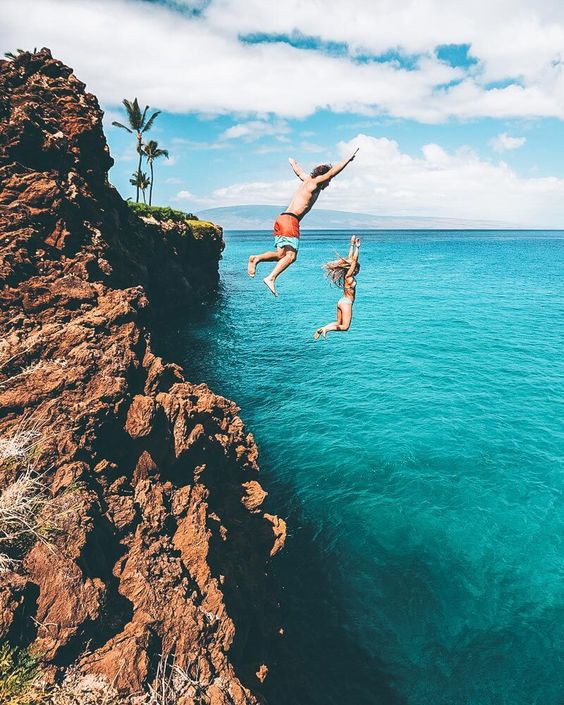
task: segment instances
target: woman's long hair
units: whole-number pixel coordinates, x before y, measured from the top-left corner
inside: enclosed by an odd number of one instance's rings
[[[351,262],[345,258],[339,257],[339,259],[332,261],[326,263],[323,267],[326,277],[331,283],[340,288],[344,288],[346,275],[350,267]],[[355,270],[355,275],[360,269],[360,265],[357,263]]]

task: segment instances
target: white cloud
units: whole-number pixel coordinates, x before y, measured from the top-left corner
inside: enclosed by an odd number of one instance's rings
[[[176,195],[173,200],[179,201],[186,200],[192,200],[197,199],[197,196],[188,190],[180,190]]]
[[[505,133],[501,133],[490,140],[489,144],[496,152],[500,152],[514,150],[524,145],[526,141],[526,137],[512,137]]]
[[[320,37],[327,41],[347,43],[353,51],[381,54],[394,47],[411,54],[430,52],[439,44],[471,44],[471,54],[484,63],[489,81],[512,76],[527,76],[545,69],[552,59],[561,56],[564,43],[564,6],[557,0],[476,0],[470,3],[465,0],[367,0],[353,0],[347,4],[339,0],[286,0],[283,5],[256,0],[214,0],[206,10],[206,16],[212,25],[224,32],[289,34],[298,31],[307,36]]]
[[[124,96],[140,95],[151,104],[172,112],[236,113],[248,116],[304,117],[319,109],[395,116],[437,123],[448,118],[554,116],[564,118],[564,5],[554,0],[474,0],[473,4],[459,0],[353,0],[349,5],[339,0],[288,0],[283,4],[252,0],[213,0],[197,15],[182,14],[158,4],[131,0],[18,0],[2,15],[0,42],[5,51],[20,46],[50,46],[55,54],[69,64],[106,105],[117,105]],[[351,55],[332,56],[322,51],[297,48],[281,42],[255,44],[241,42],[240,35],[254,32],[288,33],[297,32],[347,44]],[[437,45],[466,42],[477,63],[467,68],[454,68],[436,58]],[[409,69],[396,61],[353,61],[359,53],[383,54],[390,49],[418,55]],[[519,82],[491,89],[488,82],[515,78]],[[146,52],[146,61],[140,53],[140,45]]]
[[[250,142],[266,136],[274,136],[279,137],[287,134],[291,131],[285,121],[278,121],[274,123],[262,120],[254,120],[237,124],[227,129],[220,135],[220,139],[238,139],[242,138],[245,141]]]
[[[195,194],[188,190],[180,190],[176,195],[171,198],[171,201],[178,203],[184,203],[188,202],[194,206],[203,207],[214,205],[215,201],[211,199],[204,197],[199,196]]]
[[[267,204],[288,202],[297,184],[296,179],[290,179],[271,182],[260,182],[236,183],[229,186],[220,188],[215,190],[211,196],[215,206],[249,204]]]
[[[384,137],[380,138],[359,134],[352,141],[339,143],[339,150],[343,157],[359,145],[360,150],[355,160],[331,185],[318,200],[319,207],[386,215],[431,216],[495,221],[526,226],[559,227],[564,226],[564,180],[553,177],[521,178],[502,161],[492,162],[481,159],[468,147],[452,153],[435,144],[424,145],[420,158],[402,152],[397,142]],[[295,180],[290,179],[285,181],[238,183],[216,190],[213,194],[214,205],[288,203],[296,186]]]

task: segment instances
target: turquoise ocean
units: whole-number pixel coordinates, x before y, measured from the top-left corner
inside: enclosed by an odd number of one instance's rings
[[[196,312],[167,322],[161,342],[164,353],[182,363],[190,377],[237,401],[261,451],[261,481],[269,493],[267,508],[288,518],[288,548],[272,563],[282,594],[283,649],[264,688],[269,705],[366,705],[383,703],[413,705],[562,705],[564,701],[564,427],[564,232],[452,231],[361,232],[361,267],[351,330],[314,343],[314,328],[333,320],[339,292],[323,278],[321,263],[347,251],[350,232],[304,231],[298,262],[278,279],[279,299],[272,297],[261,281],[272,265],[262,264],[254,281],[245,275],[248,255],[272,248],[270,232],[227,232],[220,294]]]

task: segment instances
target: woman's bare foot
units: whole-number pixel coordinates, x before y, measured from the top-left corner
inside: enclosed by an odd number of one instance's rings
[[[256,272],[256,257],[254,256],[250,256],[248,262],[248,274],[250,277],[254,277]]]
[[[263,281],[268,288],[275,297],[279,296],[278,295],[278,294],[275,287],[275,280],[273,279],[269,276],[268,276],[263,279]]]

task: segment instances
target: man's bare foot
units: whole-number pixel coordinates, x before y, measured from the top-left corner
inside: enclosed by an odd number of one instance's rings
[[[254,277],[256,272],[256,257],[254,256],[250,256],[248,262],[248,274],[250,277]]]
[[[262,280],[268,288],[275,297],[279,296],[278,295],[277,291],[276,291],[274,279],[271,279],[270,277],[266,277]]]
[[[322,328],[320,328],[316,330],[313,337],[314,337],[315,340],[318,340],[322,333]]]

